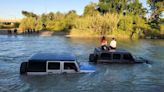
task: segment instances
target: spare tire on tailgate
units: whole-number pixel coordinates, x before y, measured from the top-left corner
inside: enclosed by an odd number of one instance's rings
[[[89,57],[89,62],[96,62],[96,56],[94,54],[90,54]]]
[[[20,70],[20,74],[26,74],[27,72],[27,62],[22,62],[21,65]]]

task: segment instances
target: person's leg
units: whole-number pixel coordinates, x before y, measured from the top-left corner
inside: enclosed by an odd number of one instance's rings
[[[112,49],[111,45],[110,47],[109,45],[110,51]]]
[[[102,50],[108,50],[108,47],[106,45],[102,45],[104,46],[101,46]]]
[[[105,50],[109,50],[109,47],[106,45],[104,46]]]
[[[103,46],[102,44],[101,49],[104,50],[104,45]]]
[[[113,48],[111,45],[110,48],[111,50],[115,50],[117,48]]]

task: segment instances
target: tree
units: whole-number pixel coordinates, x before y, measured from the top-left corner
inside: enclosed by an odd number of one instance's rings
[[[163,0],[147,0],[148,5],[149,4],[151,12],[152,10],[151,17],[152,18],[157,19],[157,21],[160,17],[161,15],[162,17],[162,13],[164,10],[163,6],[164,4]]]
[[[119,20],[119,16],[118,18],[117,14],[106,13],[106,14],[103,15],[103,16],[99,14],[98,14],[93,17],[94,16],[89,16],[81,17],[75,20],[74,26],[75,24],[74,29],[78,30],[87,31],[88,31],[99,34],[100,35],[108,35],[106,34],[114,32],[117,28],[117,25]]]
[[[146,13],[146,9],[144,8],[143,7],[141,3],[140,4],[139,0],[136,0],[132,1],[131,2],[129,1],[127,5],[127,12],[133,15],[139,15],[139,16],[144,18]]]
[[[52,21],[56,18],[55,17],[53,12],[51,12],[47,14],[48,19],[51,21]]]
[[[71,19],[71,20],[78,17],[78,16],[75,10],[71,10],[64,16],[67,18]]]
[[[74,22],[76,18],[77,20],[78,16],[75,10],[70,10],[66,15],[64,20],[66,25],[65,26],[65,30],[68,30],[72,29],[73,25],[74,27]]]
[[[0,22],[0,29],[4,27],[3,26]]]
[[[35,14],[31,12],[26,11],[22,11],[22,14],[27,17],[34,17],[36,18],[39,17]]]
[[[14,23],[14,28],[19,28],[20,23],[19,22],[15,22],[17,23]]]
[[[150,19],[149,23],[151,26],[151,27],[159,30],[160,28],[159,24],[160,22],[161,17],[160,19],[161,15],[162,17],[162,13],[164,10],[163,6],[164,4],[163,0],[147,0],[148,5],[149,3],[150,8],[151,12],[152,10]]]
[[[89,5],[85,6],[84,11],[84,16],[89,15],[89,16],[93,16],[99,13],[98,12],[96,9],[97,4],[95,3],[90,3]]]
[[[126,3],[127,5],[126,1],[128,0],[100,0],[100,1],[98,5],[100,8],[100,12],[104,12],[102,13],[107,12],[111,12],[118,13],[122,13],[125,8],[126,10]]]
[[[143,16],[145,15],[146,11],[146,9],[142,7],[142,4],[138,1],[140,0],[99,0],[98,7],[99,5],[99,10],[101,13],[105,13],[109,12],[121,14],[125,13],[125,10],[127,15],[127,13],[130,14],[135,14],[135,15],[137,14]]]
[[[22,19],[20,24],[19,27],[22,32],[26,30],[27,28],[28,30],[27,19],[28,18],[23,18],[25,19]]]
[[[41,19],[38,19],[36,22],[35,26],[35,30],[38,31],[42,30],[43,28],[43,24]]]

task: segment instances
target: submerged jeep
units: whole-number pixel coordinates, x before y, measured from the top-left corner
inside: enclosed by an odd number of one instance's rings
[[[148,63],[148,61],[143,59],[144,58],[137,58],[133,57],[131,53],[125,50],[118,49],[114,50],[103,50],[99,47],[94,49],[94,53],[90,54],[89,58],[89,62],[100,63],[114,63],[123,64],[127,64],[142,63]]]
[[[35,75],[42,74],[40,75],[45,74],[49,74],[66,73],[82,73],[91,72],[95,72],[95,66],[87,64],[82,64],[78,63],[75,57],[75,55],[71,54],[64,54],[48,53],[39,53],[34,55],[26,62],[22,62],[20,68],[20,74]]]

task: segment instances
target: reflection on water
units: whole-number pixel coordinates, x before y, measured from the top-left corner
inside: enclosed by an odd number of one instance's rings
[[[19,69],[21,62],[25,61],[33,54],[39,52],[56,52],[60,53],[65,52],[71,52],[75,54],[80,62],[87,62],[89,54],[92,52],[95,47],[99,46],[99,39],[97,38],[92,39],[88,38],[83,39],[67,38],[60,36],[49,37],[29,36],[0,36],[0,92],[55,92],[97,92],[163,92],[164,90],[164,49],[164,40],[144,40],[134,41],[130,40],[122,41],[118,41],[118,47],[123,48],[129,51],[134,55],[141,56],[148,59],[152,61],[153,63],[150,68],[147,64],[125,65],[119,65],[115,64],[109,65],[110,64],[104,65],[106,64],[97,65],[97,69],[95,73],[83,74],[68,74],[56,75],[34,76],[19,76]]]

